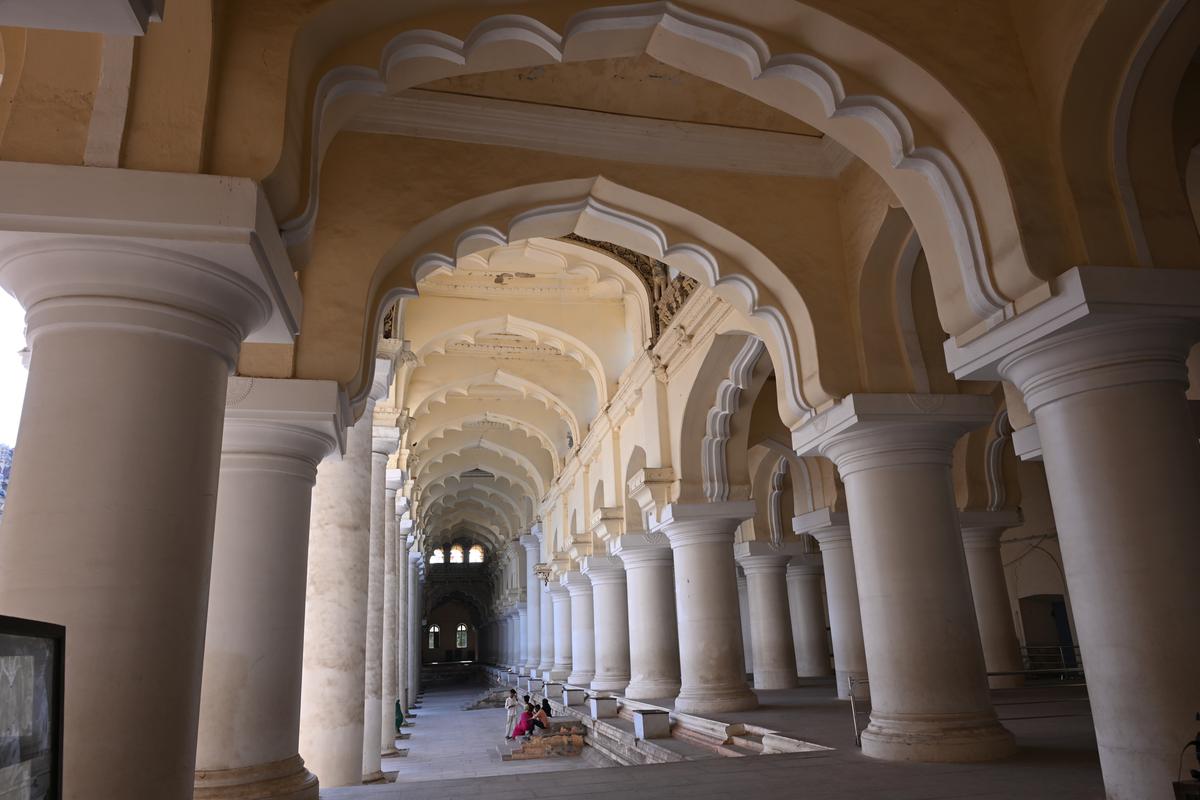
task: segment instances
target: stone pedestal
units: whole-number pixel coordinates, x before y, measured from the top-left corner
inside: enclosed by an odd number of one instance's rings
[[[1015,749],[1011,735],[999,725],[989,700],[982,653],[969,586],[950,471],[952,448],[963,433],[989,422],[994,412],[991,398],[977,396],[852,395],[796,432],[797,451],[805,453],[815,446],[835,463],[845,484],[852,535],[872,700],[871,720],[861,738],[865,755],[893,760],[934,761],[976,761],[1009,755]]]
[[[583,705],[587,696],[585,689],[569,688],[564,688],[561,697],[563,705],[568,706],[572,706]]]
[[[754,649],[754,689],[779,689],[794,688],[797,684],[796,655],[793,642],[793,634],[788,607],[788,587],[785,581],[785,571],[791,555],[766,542],[752,542],[735,545],[734,552],[747,580],[748,615],[751,628],[750,640]]]
[[[621,559],[626,569],[628,608],[635,611],[629,615],[630,678],[625,694],[630,699],[674,698],[680,687],[680,672],[674,589],[673,557],[666,535],[649,533],[629,533],[617,539],[612,548],[613,555]]]
[[[30,369],[0,542],[0,607],[4,613],[66,626],[63,773],[65,797],[142,797],[151,786],[156,799],[173,800],[192,796],[209,576],[227,378],[236,363],[240,343],[254,331],[275,333],[264,341],[291,342],[299,293],[265,201],[253,181],[232,178],[0,162],[6,224],[0,235],[0,285],[23,305],[31,351]]]
[[[532,532],[521,537],[520,543],[526,550],[526,607],[527,613],[526,632],[527,636],[526,657],[523,665],[528,675],[538,670],[541,657],[541,592],[542,584],[535,572],[535,567],[540,561],[540,538]],[[540,522],[532,527],[540,533]]]
[[[273,796],[316,799],[318,782],[298,755],[298,742],[310,501],[318,463],[330,452],[340,449],[343,433],[338,386],[334,382],[232,378],[227,403],[218,494],[196,759],[195,797],[209,799],[246,797],[271,791]]]
[[[571,597],[566,587],[559,584],[551,584],[550,589],[553,612],[554,639],[553,644],[554,662],[548,674],[548,680],[554,682],[565,681],[571,672],[572,662],[571,617]]]
[[[753,501],[733,503],[671,504],[666,507],[658,525],[670,540],[675,566],[675,590],[679,637],[681,687],[675,703],[676,712],[693,714],[716,713],[749,709],[757,706],[757,698],[746,684],[733,556],[733,539],[737,526],[754,513]]]
[[[578,572],[568,572],[561,577],[562,585],[566,587],[570,596],[571,620],[571,659],[572,669],[566,680],[569,684],[586,688],[590,686],[595,674],[595,639],[593,593],[591,583],[585,576]]]
[[[820,547],[826,590],[833,655],[839,698],[849,698],[851,677],[856,681],[855,697],[865,699],[870,694],[864,681],[867,677],[867,667],[855,567],[848,515],[823,508],[793,519],[793,529],[798,533],[808,533],[816,539]]]
[[[670,738],[670,721],[669,712],[662,710],[637,709],[633,711],[634,729],[635,737],[640,740]]]
[[[590,687],[597,691],[623,691],[630,682],[630,648],[626,572],[620,559],[609,556],[589,556],[581,560],[580,571],[590,580],[592,587],[595,634],[595,674]]]
[[[825,625],[825,613],[821,589],[823,570],[820,554],[808,554],[793,557],[786,570],[786,579],[792,634],[795,647],[797,674],[801,677],[823,677],[831,674],[828,642]]]
[[[593,719],[601,719],[618,717],[619,709],[617,698],[612,697],[592,697],[589,701],[590,714]]]
[[[1000,549],[1000,538],[1006,530],[1021,523],[1020,513],[1015,510],[997,511],[961,512],[960,516],[965,554],[986,667],[989,673],[1019,673],[1024,668],[1017,638]],[[1012,688],[1022,686],[1025,680],[1018,674],[989,675],[990,688]]]

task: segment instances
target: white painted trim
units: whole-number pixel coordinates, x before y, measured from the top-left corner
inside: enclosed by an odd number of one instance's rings
[[[83,160],[84,166],[109,167],[118,167],[126,125],[132,75],[134,38],[129,36],[104,35],[101,52],[101,72],[95,95]]]
[[[702,442],[701,456],[702,478],[705,497],[710,503],[728,502],[730,489],[726,453],[728,441],[731,435],[730,421],[740,407],[741,393],[749,384],[754,367],[765,350],[764,342],[758,337],[749,336],[730,364],[729,375],[717,388],[715,400],[706,417],[706,434]]]
[[[383,134],[511,147],[615,161],[781,176],[835,178],[853,157],[830,137],[758,130],[719,125],[653,119],[595,111],[415,89],[393,96],[382,96],[350,119],[344,130],[363,133]]]

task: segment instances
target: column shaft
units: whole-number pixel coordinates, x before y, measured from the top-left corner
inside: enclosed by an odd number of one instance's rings
[[[539,580],[540,590],[540,622],[541,634],[540,659],[537,670],[539,675],[546,677],[553,667],[554,661],[554,649],[555,643],[553,603],[549,588]]]
[[[550,672],[550,679],[556,682],[565,681],[571,672],[572,662],[571,615],[571,598],[565,587],[553,583],[550,588],[552,602],[554,642],[553,646],[554,662]]]
[[[820,527],[810,528],[797,517],[798,531],[805,530],[819,542],[824,571],[834,663],[839,697],[849,699],[851,677],[857,682],[855,696],[864,699],[869,695],[868,687],[860,682],[868,676],[855,566],[849,525],[844,523],[828,524],[831,512],[821,508],[826,517],[820,521]]]
[[[757,707],[757,698],[746,684],[738,609],[733,539],[737,526],[754,513],[753,502],[668,505],[658,526],[670,539],[675,568],[676,615],[678,619],[681,687],[674,706],[677,711],[697,714],[743,710]]]
[[[379,740],[381,727],[384,584],[386,472],[388,455],[385,443],[376,436],[373,443],[371,479],[368,584],[364,685],[364,724],[362,758],[362,778],[365,783],[382,780]]]
[[[398,696],[397,647],[397,560],[395,503],[397,490],[389,479],[384,502],[383,605],[382,634],[382,681],[380,708],[380,750],[383,755],[394,755],[396,736],[394,706]]]
[[[409,552],[406,534],[400,531],[397,538],[397,579],[396,584],[397,606],[397,690],[402,709],[406,712],[409,705],[408,676],[411,640],[408,611],[409,573]]]
[[[218,493],[196,759],[195,798],[240,798],[270,790],[272,797],[311,800],[317,798],[317,781],[298,754],[306,573],[311,495],[319,461],[338,446],[338,388],[333,382],[235,379],[231,386],[238,401],[227,408]],[[323,410],[326,421],[315,425],[311,419]]]
[[[624,691],[630,682],[630,647],[626,573],[622,563],[617,557],[589,556],[581,561],[581,572],[586,575],[592,584],[595,642],[595,674],[590,688],[595,691]]]
[[[1000,539],[1007,527],[983,524],[969,520],[974,514],[965,511],[960,517],[962,522],[964,549],[987,672],[1012,673],[1021,671],[1023,667],[1000,550]],[[989,675],[989,683],[992,688],[1011,688],[1023,685],[1023,677],[1019,675]],[[1019,517],[1014,513],[1013,524],[1019,524]],[[979,514],[990,515],[989,511]]]
[[[797,658],[793,640],[793,631],[788,609],[789,585],[785,580],[785,573],[790,556],[785,554],[752,554],[747,553],[738,555],[738,561],[745,573],[752,645],[754,649],[754,689],[779,689],[794,688],[797,684]],[[739,549],[748,550],[744,544]]]
[[[594,608],[592,586],[585,576],[578,572],[570,572],[563,576],[563,584],[569,592],[571,604],[571,655],[572,669],[567,678],[568,684],[588,688],[595,676],[595,637]]]
[[[300,753],[324,787],[357,785],[361,782],[364,729],[364,704],[371,481],[371,420],[373,401],[369,401],[362,417],[347,433],[346,455],[340,460],[327,460],[320,465],[313,495],[308,560],[301,704]]]
[[[1197,334],[1197,327],[1174,319],[1102,324],[1034,344],[1000,364],[1001,372],[1020,387],[1036,420],[1088,686],[1106,792],[1114,800],[1146,797],[1176,779],[1180,747],[1195,734],[1194,714],[1200,705],[1196,666],[1200,661],[1200,623],[1193,612],[1200,604],[1196,565],[1200,563],[1200,539],[1195,528],[1200,517],[1200,450],[1186,395],[1186,355]]]
[[[630,681],[624,696],[632,699],[654,699],[675,697],[680,687],[680,670],[672,553],[665,537],[657,534],[633,533],[621,537],[613,547],[613,553],[621,559],[626,569],[628,619],[629,625]]]
[[[526,607],[527,615],[526,638],[526,658],[523,665],[529,674],[536,672],[539,667],[541,656],[541,599],[540,595],[541,583],[534,570],[536,565],[540,560],[540,541],[535,535],[527,534],[521,538],[520,542],[526,549]]]
[[[821,590],[822,567],[819,556],[799,556],[793,558],[786,571],[787,590],[797,669],[799,677],[823,677],[830,674],[829,643],[826,635],[824,606]]]
[[[754,666],[752,630],[748,589],[748,579],[739,566],[736,578],[738,597],[739,618],[741,627],[743,654],[746,675],[752,675],[754,671]]]

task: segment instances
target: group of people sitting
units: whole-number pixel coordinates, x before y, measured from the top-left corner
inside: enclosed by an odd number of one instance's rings
[[[510,689],[509,695],[506,699],[505,705],[506,713],[506,741],[521,737],[527,740],[533,733],[535,729],[546,729],[552,714],[551,707],[548,699],[543,698],[539,707],[530,702],[530,695],[524,695],[522,704],[515,689]]]

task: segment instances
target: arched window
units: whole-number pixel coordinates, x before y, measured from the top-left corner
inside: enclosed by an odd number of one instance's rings
[[[483,549],[481,545],[473,545],[468,552],[468,563],[483,563],[484,557]]]
[[[464,562],[464,557],[463,548],[459,545],[455,544],[450,549],[449,563],[456,564],[460,564]]]
[[[440,634],[440,627],[437,625],[431,625],[428,630],[428,649],[432,650],[435,649],[439,646]]]
[[[429,561],[430,564],[442,564],[446,562],[442,548],[435,548]]]
[[[458,623],[456,630],[456,648],[463,649],[468,646],[468,639],[467,626],[463,623]]]

